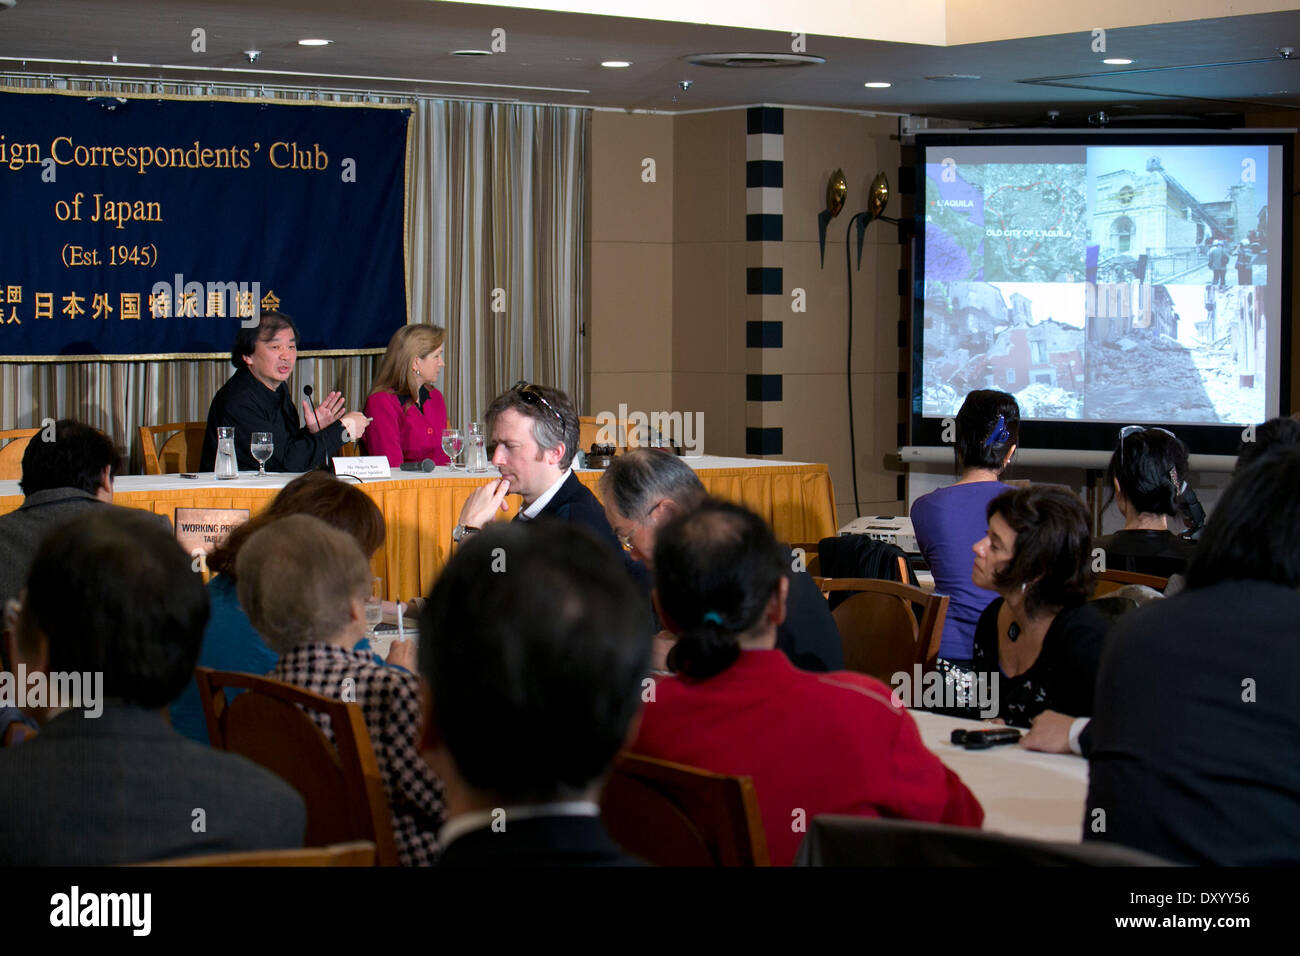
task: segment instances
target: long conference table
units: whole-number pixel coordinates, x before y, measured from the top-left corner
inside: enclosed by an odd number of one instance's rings
[[[1088,761],[1076,755],[1035,752],[1010,744],[983,750],[967,750],[950,742],[952,729],[987,729],[982,722],[911,710],[925,745],[947,766],[959,775],[981,804],[985,812],[984,829],[1018,837],[1064,843],[1081,843],[1088,785]]]
[[[392,470],[389,480],[367,480],[357,485],[383,512],[387,531],[385,545],[372,561],[373,572],[384,580],[388,600],[402,600],[426,593],[450,555],[452,530],[464,502],[475,488],[499,474],[494,467],[476,475],[441,467],[427,473]],[[710,456],[682,458],[696,471],[709,494],[745,505],[770,523],[779,539],[789,542],[815,541],[835,534],[837,526],[832,484],[826,465]],[[241,472],[236,480],[217,480],[210,472],[189,480],[176,475],[117,477],[114,503],[162,514],[174,520],[176,508],[245,508],[254,516],[296,475]],[[0,516],[18,508],[24,500],[17,481],[0,481]],[[579,479],[599,497],[598,483],[602,470],[576,470]],[[519,497],[507,497],[509,519],[518,511]]]

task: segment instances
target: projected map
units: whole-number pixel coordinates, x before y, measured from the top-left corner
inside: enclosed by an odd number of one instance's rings
[[[973,175],[984,181],[985,257],[984,277],[988,281],[1038,282],[1043,281],[1073,282],[1082,278],[1084,266],[1086,194],[1084,165],[1040,164],[1018,166],[979,166]]]

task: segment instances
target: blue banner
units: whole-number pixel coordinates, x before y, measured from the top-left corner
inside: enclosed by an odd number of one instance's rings
[[[406,318],[404,263],[405,166],[409,109],[53,94],[0,93],[0,210],[6,226],[0,263],[0,361],[83,356],[111,358],[191,357],[228,354],[241,322],[255,321],[262,308],[278,308],[294,318],[300,330],[299,351],[382,348]]]

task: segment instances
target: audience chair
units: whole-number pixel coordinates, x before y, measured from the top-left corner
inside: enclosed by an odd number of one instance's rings
[[[921,664],[924,670],[931,668],[937,656],[949,600],[948,596],[931,593],[908,584],[871,578],[836,578],[814,577],[815,581],[826,597],[836,592],[853,592],[832,610],[841,638],[846,670],[867,674],[889,683],[892,674],[901,671],[911,673],[915,664]],[[917,607],[922,610],[918,622]]]
[[[18,428],[20,429],[0,430],[0,480],[20,480],[22,476],[22,459],[30,439],[39,433],[40,428]]]
[[[630,853],[658,866],[765,866],[769,864],[766,841],[752,778],[724,775],[625,752],[617,759],[602,798],[602,818],[613,839]]]
[[[1157,591],[1163,592],[1168,585],[1168,578],[1132,572],[1116,570],[1108,570],[1098,573],[1098,581],[1092,597],[1094,599],[1102,597],[1127,585],[1138,585],[1150,587]]]
[[[377,866],[398,865],[398,858],[385,790],[359,703],[345,703],[269,678],[197,667],[195,675],[213,747],[242,755],[277,774],[301,793],[307,808],[306,845],[319,846],[362,840],[375,843]],[[333,747],[305,711],[318,711],[328,716],[335,740]],[[228,701],[225,688],[246,691]]]
[[[190,421],[139,427],[138,433],[143,455],[145,474],[154,475],[198,472],[207,421]],[[169,434],[160,447],[156,445],[156,435]]]
[[[136,866],[194,867],[371,867],[375,865],[376,844],[366,841],[355,841],[331,846],[199,855],[138,864]]]
[[[839,815],[815,816],[795,858],[795,866],[1015,866],[1169,866],[1164,860],[1127,847],[1102,843],[1057,843],[1032,840],[962,827],[889,819]]]

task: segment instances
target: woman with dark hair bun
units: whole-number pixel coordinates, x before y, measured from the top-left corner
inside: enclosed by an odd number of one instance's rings
[[[955,420],[954,450],[959,478],[955,484],[920,496],[912,505],[910,512],[919,547],[934,577],[935,591],[950,597],[936,666],[963,695],[968,686],[976,620],[997,594],[974,585],[971,576],[973,560],[972,545],[985,534],[985,510],[989,501],[1012,488],[999,480],[1018,447],[1019,409],[1014,396],[997,390],[976,390],[967,395]]]
[[[973,579],[977,585],[997,592],[999,596],[986,608],[977,623],[973,645],[975,671],[997,677],[998,717],[1006,723],[1027,728],[1035,716],[1049,709],[1075,718],[1091,716],[1095,681],[1103,642],[1110,621],[1087,602],[1096,582],[1091,562],[1088,513],[1077,495],[1062,486],[1038,485],[1003,493],[988,504],[988,534],[974,545]]]
[[[812,673],[796,669],[782,652],[775,650],[777,630],[785,615],[789,581],[784,572],[787,558],[765,523],[750,511],[730,503],[710,501],[658,529],[654,550],[655,602],[664,626],[680,636],[667,659],[676,676],[656,679],[653,699],[645,706],[634,752],[726,774],[750,776],[754,781],[772,864],[790,865],[803,835],[791,828],[792,810],[800,807],[808,818],[827,813],[893,817],[979,827],[984,815],[970,790],[924,746],[911,716],[892,701],[890,689],[872,677],[850,672]]]
[[[1188,449],[1174,434],[1161,428],[1126,427],[1120,431],[1119,441],[1108,466],[1106,478],[1113,491],[1113,498],[1125,522],[1122,530],[1096,539],[1095,546],[1104,549],[1107,569],[1169,577],[1183,572],[1194,550],[1193,544],[1178,537],[1168,530],[1168,518],[1177,517],[1188,470]]]

